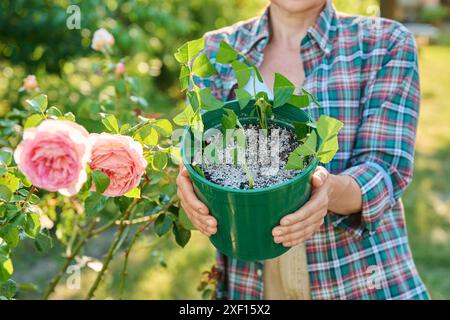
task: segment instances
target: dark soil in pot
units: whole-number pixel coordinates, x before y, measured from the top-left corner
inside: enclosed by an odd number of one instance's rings
[[[253,189],[260,189],[277,185],[290,180],[304,170],[285,170],[286,163],[291,152],[300,145],[293,130],[281,127],[275,124],[270,124],[266,134],[265,135],[259,124],[243,124],[246,138],[246,164],[254,180],[254,184]],[[219,185],[235,189],[245,190],[249,189],[249,181],[242,165],[234,163],[232,158],[234,146],[233,143],[228,143],[226,148],[218,149],[217,153],[218,158],[222,159],[221,164],[214,164],[206,160],[201,166],[206,179]],[[223,134],[217,133],[207,139],[206,145],[213,143],[219,143],[223,141]],[[311,159],[305,163],[305,169]]]

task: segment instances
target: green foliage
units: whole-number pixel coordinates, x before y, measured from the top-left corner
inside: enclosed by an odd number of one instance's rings
[[[325,115],[321,115],[315,126],[316,130],[313,130],[307,137],[303,143],[290,154],[286,165],[286,169],[291,170],[296,170],[303,169],[309,156],[315,156],[322,163],[327,163],[332,160],[339,148],[337,135],[339,131],[343,126],[343,123],[336,119]],[[300,141],[306,135],[309,125],[305,123],[295,123],[294,125],[296,130],[297,137]],[[317,149],[318,135],[320,137],[321,143]]]
[[[100,171],[96,170],[92,172],[92,179],[94,183],[96,190],[96,192],[101,194],[108,188],[110,181],[109,176],[104,173]]]
[[[295,90],[295,85],[285,77],[279,73],[275,73],[274,84],[273,90],[274,94],[273,108],[276,108],[281,106],[287,103],[291,98]]]
[[[322,141],[317,152],[317,157],[321,163],[327,163],[331,161],[338,150],[339,149],[337,136],[339,131],[343,126],[343,123],[336,119],[329,117],[325,115],[321,115],[317,123],[317,130],[318,134]]]
[[[32,99],[26,100],[27,104],[31,107],[32,111],[36,112],[37,113],[44,113],[48,106],[47,95],[43,94],[42,94]]]
[[[105,206],[106,204],[107,198],[97,193],[91,193],[86,199],[84,205],[85,211],[87,216],[90,217],[97,215]]]

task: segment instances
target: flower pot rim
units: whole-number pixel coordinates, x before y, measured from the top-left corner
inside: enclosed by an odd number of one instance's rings
[[[181,160],[185,166],[189,173],[191,177],[195,178],[196,180],[213,188],[219,191],[232,193],[247,194],[258,194],[265,193],[280,189],[295,183],[300,180],[307,175],[317,166],[319,162],[317,158],[314,158],[303,171],[291,179],[282,183],[278,184],[268,187],[257,189],[236,189],[228,187],[225,187],[210,181],[199,174],[194,170],[190,163],[187,162],[185,158],[184,145],[184,139],[189,135],[190,127],[186,127],[182,137],[181,148]],[[282,119],[276,119],[277,121],[282,122],[289,124],[288,122]],[[254,117],[240,117],[240,119],[250,119]]]

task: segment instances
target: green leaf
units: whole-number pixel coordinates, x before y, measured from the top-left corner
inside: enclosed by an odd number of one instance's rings
[[[96,190],[97,193],[102,194],[108,187],[110,183],[110,180],[108,175],[98,170],[96,170],[92,172],[92,177]]]
[[[203,132],[204,130],[204,126],[203,121],[201,115],[197,112],[196,112],[191,120],[190,126],[195,134],[195,132]]]
[[[249,102],[252,98],[251,94],[246,91],[245,89],[241,88],[237,89],[234,90],[236,97],[237,98],[241,109],[243,109],[247,106]]]
[[[222,117],[222,125],[224,129],[233,129],[237,126],[238,122],[238,118],[234,111],[230,109],[226,108],[224,108],[224,113]]]
[[[238,52],[227,43],[226,42],[222,40],[220,44],[219,48],[217,52],[216,59],[217,62],[223,64],[231,63],[232,61],[236,60],[238,56]]]
[[[253,69],[244,63],[237,60],[231,63],[233,69],[236,75],[237,80],[238,82],[238,86],[241,88],[245,87],[245,86],[249,81],[251,76],[252,70]]]
[[[11,279],[8,279],[6,282],[0,283],[0,296],[6,297],[7,299],[11,299],[15,296],[17,289],[17,287],[16,282]]]
[[[302,108],[309,106],[310,102],[310,100],[309,96],[305,94],[301,95],[297,95],[293,94],[291,98],[288,101],[288,103],[295,107]]]
[[[12,194],[16,192],[19,188],[20,184],[20,179],[13,174],[8,172],[0,176],[0,185],[6,186],[11,192]]]
[[[193,87],[195,88],[191,91],[188,91],[187,94],[190,106],[192,106],[193,110],[196,111],[200,106],[200,102],[197,93],[199,93],[200,88],[196,86]]]
[[[322,141],[317,153],[317,156],[320,162],[327,163],[331,161],[335,155],[339,148],[337,135],[340,130],[343,126],[342,122],[334,118],[325,115],[321,115],[317,123],[317,131]]]
[[[72,112],[69,112],[65,113],[63,117],[62,117],[59,119],[71,121],[75,121],[75,116]]]
[[[182,208],[180,208],[179,213],[179,221],[182,226],[186,229],[191,230],[196,230],[195,226],[192,223],[188,217],[184,209]]]
[[[215,110],[221,108],[224,104],[223,102],[214,97],[212,93],[211,88],[204,88],[200,90],[200,95],[203,109],[209,111]]]
[[[245,61],[251,66],[252,66],[253,69],[257,77],[257,78],[261,83],[264,82],[264,81],[257,66],[250,60],[246,57],[244,57]]]
[[[213,292],[215,292],[211,289],[205,289],[202,293],[202,299],[205,300],[211,300],[212,298]]]
[[[300,140],[304,139],[307,135],[308,131],[308,127],[305,122],[295,122],[296,121],[292,122],[292,126],[293,125],[295,129],[295,133],[298,140]]]
[[[47,108],[46,115],[50,117],[54,117],[57,118],[62,116],[62,113],[57,107],[53,106],[48,109]]]
[[[115,133],[119,133],[119,127],[118,122],[115,116],[111,114],[106,114],[102,113],[99,115],[103,118],[101,120],[106,129],[111,132]]]
[[[188,50],[187,48],[188,56],[189,60],[191,60],[196,56],[204,49],[205,45],[205,40],[202,36],[202,38],[200,38],[187,42]]]
[[[179,78],[181,90],[182,91],[186,90],[189,86],[190,70],[188,66],[184,65],[182,65]]]
[[[274,95],[274,99],[273,108],[276,108],[281,106],[287,103],[291,98],[295,89],[295,85],[285,77],[279,73],[275,73],[274,88],[273,87]]]
[[[180,63],[182,64],[186,64],[189,62],[188,53],[188,43],[186,43],[179,47],[174,55],[175,59]]]
[[[158,131],[149,124],[143,127],[137,131],[136,132],[133,136],[133,139],[143,144],[150,146],[155,146],[158,144],[159,134],[158,136]]]
[[[42,231],[37,235],[37,236],[34,243],[36,248],[39,252],[44,253],[48,252],[52,247],[53,249],[53,240],[50,235]]]
[[[303,156],[300,155],[294,152],[292,152],[289,156],[285,168],[287,170],[299,170],[303,169]]]
[[[160,237],[165,234],[169,231],[173,221],[171,217],[170,216],[163,213],[159,215],[155,221],[154,225],[155,233]]]
[[[303,144],[296,148],[293,152],[294,153],[303,156],[307,156],[315,154],[317,145],[317,133],[313,130],[311,133]]]
[[[184,247],[189,242],[191,235],[191,231],[186,229],[179,223],[175,223],[173,224],[173,228],[172,230],[176,241],[179,246]]]
[[[114,200],[115,203],[118,207],[121,213],[125,213],[129,206],[132,202],[133,201],[132,198],[124,197],[116,197]]]
[[[164,169],[167,165],[168,159],[167,154],[162,152],[158,152],[153,155],[152,162],[152,168],[155,170],[160,171]]]
[[[138,187],[136,187],[126,193],[124,196],[130,198],[137,198],[137,199],[141,198],[141,189]]]
[[[205,53],[203,53],[196,58],[193,63],[192,69],[192,73],[199,77],[204,78],[206,78],[212,76],[216,71],[215,69],[210,62],[209,59]]]
[[[40,224],[39,215],[35,213],[30,213],[26,215],[24,227],[24,231],[27,236],[33,239],[35,239],[38,234],[40,230]]]
[[[11,191],[7,186],[3,185],[0,184],[0,202],[8,202],[11,200],[12,196],[13,195]]]
[[[190,125],[193,117],[194,117],[195,114],[191,106],[187,105],[184,110],[173,118],[174,123],[180,126]]]
[[[172,133],[173,129],[172,125],[170,121],[166,119],[158,119],[153,125],[153,126],[158,132],[161,136],[166,137],[170,137]]]
[[[44,117],[40,114],[33,114],[25,120],[24,127],[25,129],[35,127],[43,120],[44,120]]]
[[[31,99],[26,100],[26,103],[30,105],[33,111],[37,112],[38,113],[43,113],[47,108],[48,104],[47,95],[43,94],[41,94]]]
[[[179,63],[184,64],[188,64],[188,62],[194,58],[198,53],[204,49],[205,45],[205,40],[203,37],[198,39],[187,42],[177,49],[177,51],[174,55],[175,58]]]
[[[1,228],[0,231],[0,238],[1,238],[7,243],[9,247],[14,248],[18,245],[20,239],[19,236],[19,231],[16,225],[8,224],[7,225]]]
[[[2,150],[0,150],[0,165],[7,166],[9,166],[11,164],[12,160],[12,153],[8,151]]]
[[[4,239],[0,237],[0,254],[7,256],[10,254],[10,249],[8,245]]]
[[[13,266],[12,261],[8,256],[5,256],[0,254],[0,282],[4,282],[8,280],[11,276],[13,274],[14,270]]]
[[[86,215],[90,217],[94,216],[104,208],[106,204],[107,198],[108,197],[105,197],[100,194],[92,192],[86,199],[84,204],[85,208]]]

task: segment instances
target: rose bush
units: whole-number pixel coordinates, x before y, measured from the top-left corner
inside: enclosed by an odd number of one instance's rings
[[[93,298],[113,259],[121,252],[125,254],[121,283],[126,279],[129,254],[140,235],[149,231],[158,238],[172,231],[176,243],[183,247],[190,239],[190,231],[176,195],[175,183],[179,150],[171,144],[172,125],[169,120],[160,118],[158,114],[143,114],[140,110],[122,107],[143,103],[143,99],[137,95],[138,83],[126,70],[126,59],[113,60],[114,36],[103,28],[95,32],[92,41],[92,48],[102,54],[102,63],[92,69],[94,73],[101,73],[103,81],[115,88],[109,103],[100,103],[99,121],[104,128],[91,133],[78,123],[75,115],[49,103],[47,95],[42,92],[34,75],[25,77],[22,91],[26,101],[20,110],[10,110],[2,123],[10,124],[11,132],[7,141],[0,150],[0,297],[9,299],[14,297],[17,285],[12,279],[14,268],[11,252],[26,239],[33,241],[38,251],[45,252],[55,247],[54,242],[58,241],[65,261],[43,292],[44,299],[50,297],[70,266],[75,264],[87,268],[93,264],[79,262],[87,260],[84,249],[92,239],[106,233],[110,234],[110,244],[101,261],[90,256],[88,260],[98,261],[92,269],[98,273],[86,295],[88,299]]]

